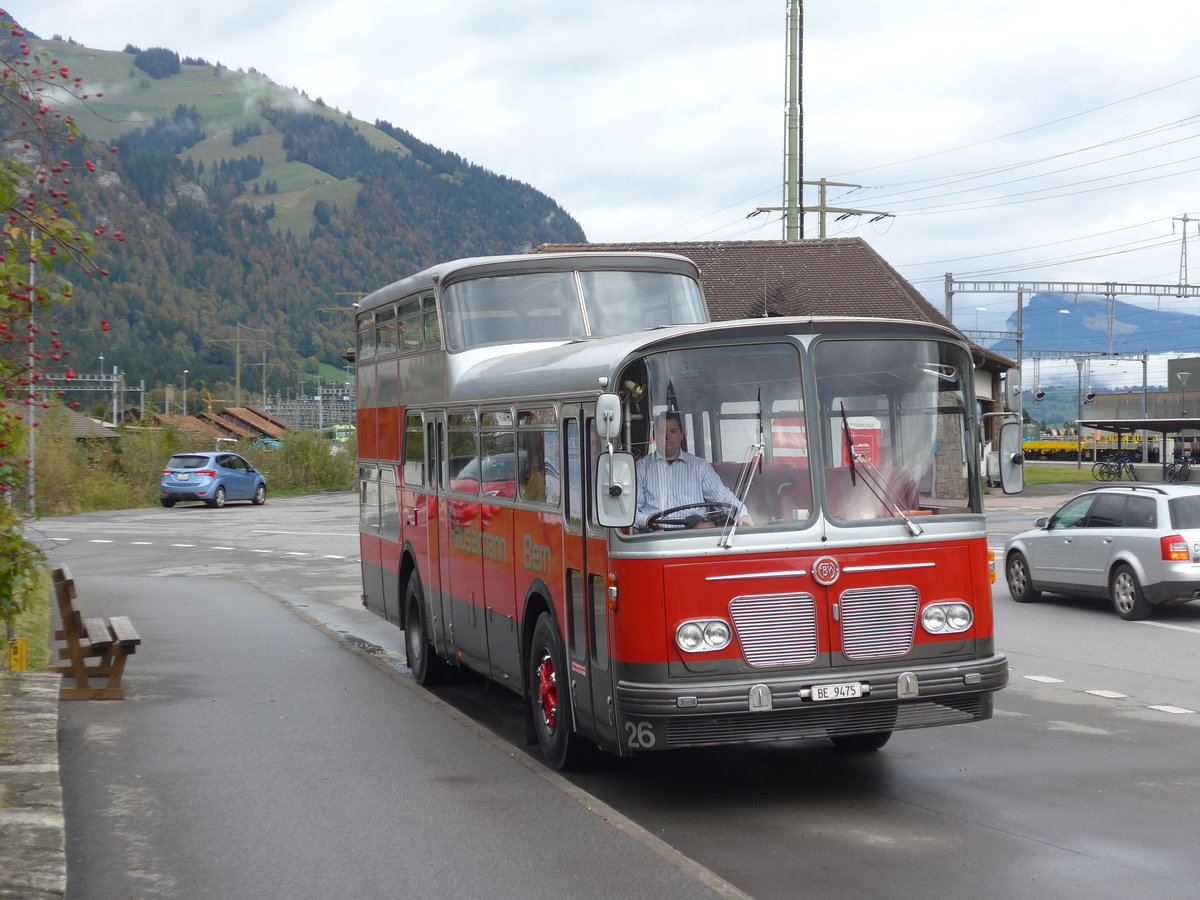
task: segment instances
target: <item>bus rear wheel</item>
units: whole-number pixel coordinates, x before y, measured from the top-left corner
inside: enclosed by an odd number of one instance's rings
[[[408,579],[405,594],[405,646],[407,662],[415,680],[424,687],[445,683],[449,674],[449,666],[444,659],[437,655],[428,635],[422,593],[419,580],[414,572]]]
[[[528,687],[529,709],[536,735],[545,761],[555,770],[568,770],[577,766],[583,754],[583,739],[574,732],[570,700],[569,675],[557,629],[549,612],[543,612],[539,617],[534,628],[528,656]]]

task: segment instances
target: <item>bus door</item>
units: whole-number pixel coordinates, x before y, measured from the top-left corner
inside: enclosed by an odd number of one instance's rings
[[[576,726],[580,732],[610,746],[616,741],[614,698],[608,642],[609,627],[607,601],[607,555],[603,532],[592,525],[590,485],[594,460],[594,406],[589,404],[582,407],[564,408],[563,443],[566,468],[566,489],[564,496],[563,556],[565,577],[566,641]]]
[[[491,677],[503,684],[520,685],[522,674],[514,564],[514,511],[511,502],[516,496],[519,471],[518,458],[513,442],[513,417],[510,409],[481,411],[480,451],[482,567],[486,625]]]
[[[474,410],[447,413],[444,489],[439,498],[439,538],[441,546],[441,575],[444,609],[451,627],[451,642],[458,661],[483,674],[489,674],[486,625],[484,616],[483,551],[480,493],[483,476],[475,414]],[[472,459],[468,465],[456,472],[451,471],[449,460]]]
[[[425,601],[433,615],[430,624],[432,641],[440,655],[451,659],[453,650],[449,629],[449,598],[445,596],[443,552],[448,547],[445,502],[446,462],[446,437],[445,414],[439,411],[431,411],[425,414],[425,471],[427,475],[427,495],[417,497],[418,511],[414,513],[413,525],[420,525],[420,508],[427,510],[425,536],[427,541],[428,565],[423,586]]]

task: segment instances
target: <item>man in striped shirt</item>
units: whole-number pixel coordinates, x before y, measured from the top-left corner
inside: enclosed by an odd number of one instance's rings
[[[736,508],[742,525],[753,525],[745,508],[724,484],[709,462],[682,449],[686,435],[678,411],[669,411],[660,416],[656,423],[657,450],[637,462],[637,478],[638,494],[635,530],[644,531],[686,527],[713,528],[716,524],[702,516],[713,511],[711,507],[705,508],[704,503],[727,503]],[[649,519],[660,512],[691,503],[699,504],[672,514],[670,520],[687,520],[689,524],[670,526],[656,524],[653,528],[647,524]]]

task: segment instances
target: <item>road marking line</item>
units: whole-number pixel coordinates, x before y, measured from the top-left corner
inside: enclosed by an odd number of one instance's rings
[[[132,541],[130,545],[139,545],[152,546],[154,542],[144,541]]]
[[[1113,691],[1105,690],[1089,690],[1084,693],[1108,699],[1125,699],[1129,697],[1129,695]]]
[[[1152,705],[1148,708],[1170,714],[1195,714],[1194,710],[1187,709],[1169,705]]]
[[[329,559],[334,559],[343,560],[348,557],[336,555],[325,555],[324,558]]]
[[[172,544],[171,547],[184,548],[193,548],[197,545],[189,544]]]
[[[1142,621],[1135,622],[1138,624],[1147,625],[1164,629],[1182,631],[1191,633],[1200,634],[1200,628],[1153,621]]]
[[[306,556],[311,555],[307,552],[293,551],[288,551],[285,555],[296,556]]]
[[[110,539],[92,539],[88,542],[95,543],[111,543],[114,541]]]
[[[210,550],[225,551],[232,551],[237,549],[233,547],[221,546],[214,546],[209,548]]]
[[[316,536],[334,536],[357,537],[360,533],[340,533],[334,532],[330,533],[322,532],[307,532],[285,531],[261,530],[253,530],[252,533],[287,535]]]
[[[1049,684],[1064,683],[1066,682],[1062,679],[1054,678],[1049,676],[1035,675],[1025,675],[1025,679],[1041,683]]]

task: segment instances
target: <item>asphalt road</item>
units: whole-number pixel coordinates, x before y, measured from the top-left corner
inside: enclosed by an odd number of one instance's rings
[[[845,756],[818,742],[698,751],[600,763],[569,782],[751,897],[914,897],[1195,897],[1200,871],[1193,837],[1200,829],[1200,784],[1193,753],[1200,736],[1200,605],[1163,610],[1149,624],[1120,621],[1105,604],[1052,598],[1030,606],[1010,602],[1001,576],[995,590],[999,643],[1013,665],[1011,686],[998,696],[995,719],[980,724],[898,733],[881,753]],[[245,591],[277,597],[356,642],[378,645],[384,659],[402,652],[401,633],[359,608],[352,495],[276,501],[260,508],[139,510],[44,521],[44,538],[73,569],[164,585],[165,593],[236,604]],[[254,796],[279,796],[246,817],[250,833],[268,835],[297,816],[290,793],[321,788],[321,774],[354,776],[352,795],[328,795],[328,819],[311,823],[306,832],[360,835],[363,821],[376,836],[345,842],[363,881],[344,884],[348,896],[371,896],[393,829],[420,811],[422,793],[408,800],[393,778],[404,757],[401,727],[389,737],[361,740],[343,723],[330,734],[310,734],[294,716],[280,727],[279,741],[300,741],[320,764],[300,771],[274,772],[264,757],[235,760],[272,790]],[[140,835],[110,828],[123,819],[104,803],[138,811],[139,795],[102,797],[85,823],[72,819],[71,786],[103,783],[105,734],[104,728],[91,737],[80,767],[64,776],[73,872],[109,854],[136,865]],[[496,756],[526,755],[518,705],[510,694],[470,680],[437,693],[503,741],[491,747]],[[374,680],[376,667],[343,652],[353,662],[322,700],[356,711],[354,721],[401,721],[396,696],[408,686]],[[1058,505],[1058,497],[1027,496],[989,504],[993,546]],[[197,797],[164,812],[163,826],[194,809],[214,831],[225,821],[242,834],[237,796]],[[280,662],[273,704],[264,702],[241,725],[286,712],[289,665],[309,674],[307,651]],[[535,840],[579,850],[559,805],[551,803]],[[137,692],[189,695],[190,684],[150,681],[134,657],[126,680]],[[237,656],[270,651],[259,640],[210,654],[210,665],[238,670]],[[617,866],[603,882],[608,896],[645,895]],[[461,842],[447,829],[441,832],[448,855],[438,874],[462,864]],[[465,805],[478,790],[503,808],[507,793],[482,780],[458,797]],[[210,878],[230,848],[219,842],[195,852],[215,855],[195,873]],[[508,896],[503,852],[482,857],[499,873],[492,896]],[[189,696],[199,708],[210,701],[215,728],[220,697]],[[482,834],[466,832],[469,846],[488,847]],[[302,860],[270,845],[305,874]],[[517,828],[529,809],[517,807],[510,822]],[[166,761],[149,759],[138,764],[171,770]],[[599,896],[576,883],[572,896]],[[302,886],[300,874],[281,883]],[[316,626],[296,619],[325,641]],[[179,648],[191,646],[186,628]]]

